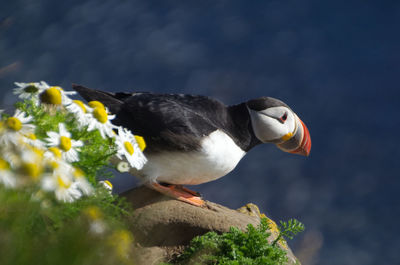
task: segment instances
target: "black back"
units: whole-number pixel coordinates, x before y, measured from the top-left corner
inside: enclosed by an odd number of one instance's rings
[[[109,108],[112,113],[116,114],[116,119],[112,121],[114,124],[123,126],[131,130],[134,134],[143,136],[147,144],[146,152],[173,151],[188,151],[199,150],[201,139],[217,129],[221,130],[228,134],[235,142],[240,147],[245,151],[247,151],[260,142],[255,137],[251,127],[249,115],[245,103],[229,107],[217,100],[208,97],[196,95],[172,94],[138,93],[112,93],[95,90],[76,85],[72,86],[84,98],[89,101],[94,100],[100,101]]]

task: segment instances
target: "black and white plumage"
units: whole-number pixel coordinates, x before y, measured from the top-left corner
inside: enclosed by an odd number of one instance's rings
[[[113,123],[130,129],[133,133],[144,137],[147,144],[145,152],[148,161],[142,170],[131,172],[146,182],[162,182],[172,184],[181,184],[194,185],[214,180],[223,176],[232,171],[243,156],[256,145],[263,143],[273,143],[285,151],[304,155],[308,155],[311,147],[311,141],[307,128],[292,110],[283,102],[274,98],[264,97],[248,101],[237,105],[227,106],[219,101],[205,96],[174,94],[136,93],[111,93],[87,88],[77,85],[72,86],[83,98],[89,101],[96,100],[102,102],[116,117]]]

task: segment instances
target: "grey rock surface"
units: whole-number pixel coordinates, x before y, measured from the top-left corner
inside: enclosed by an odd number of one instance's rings
[[[213,231],[221,233],[229,231],[230,227],[235,226],[244,231],[249,223],[256,226],[260,223],[260,215],[257,206],[249,204],[238,210],[234,210],[212,202],[206,201],[206,206],[202,208],[191,205],[168,197],[143,186],[134,189],[122,194],[133,207],[134,211],[131,221],[131,228],[135,238],[135,255],[138,264],[154,265],[164,261],[168,261],[183,251],[184,247],[188,245],[191,239],[198,235],[202,235],[210,231]],[[289,264],[299,264],[297,260],[284,241],[280,246],[288,252]],[[277,235],[276,231],[271,231],[272,235],[270,238],[271,242]]]

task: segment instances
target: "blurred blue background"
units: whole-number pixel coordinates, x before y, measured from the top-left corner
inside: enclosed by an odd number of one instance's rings
[[[275,220],[300,219],[306,226],[306,231],[290,244],[303,264],[400,264],[399,250],[400,244],[398,224],[400,220],[399,194],[400,148],[397,134],[400,130],[400,91],[398,85],[400,73],[400,3],[396,1],[241,1],[156,1],[135,0],[131,1],[60,1],[14,0],[0,3],[0,108],[9,108],[17,99],[12,93],[13,81],[29,82],[42,80],[69,89],[72,82],[109,91],[143,91],[202,94],[217,98],[230,105],[261,96],[271,96],[282,99],[296,112],[307,125],[312,137],[313,145],[310,157],[306,158],[283,153],[272,145],[258,146],[243,159],[234,172],[219,180],[195,187],[207,199],[236,209],[249,201],[258,204],[263,212]],[[136,182],[130,175],[122,175],[114,184],[120,191],[129,188]]]

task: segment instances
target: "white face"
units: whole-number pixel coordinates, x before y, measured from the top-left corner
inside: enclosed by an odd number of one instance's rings
[[[290,135],[295,133],[297,116],[288,108],[283,106],[278,107],[271,107],[264,110],[258,111],[253,110],[249,109],[253,129],[256,136],[260,141],[264,142],[282,142],[286,140],[292,136]]]

